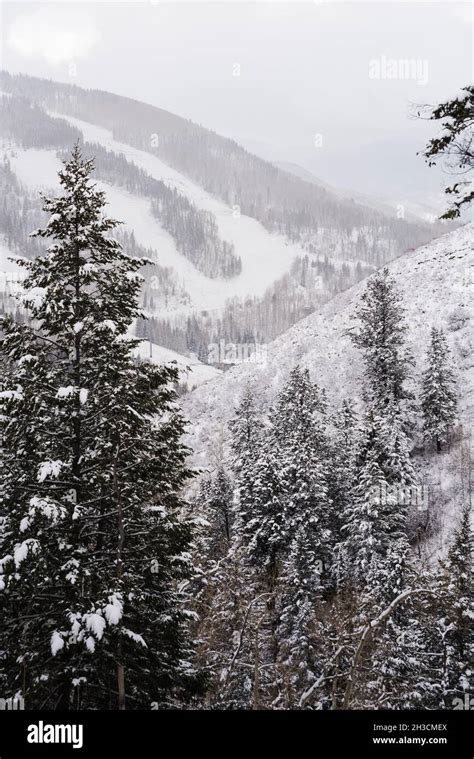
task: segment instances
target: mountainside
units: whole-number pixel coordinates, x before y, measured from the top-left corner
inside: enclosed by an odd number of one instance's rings
[[[115,139],[160,157],[167,164],[192,179],[204,189],[231,206],[238,204],[242,214],[257,218],[268,230],[281,232],[294,239],[300,239],[306,232],[317,231],[319,227],[336,227],[350,232],[354,228],[375,228],[401,247],[416,244],[427,234],[422,225],[412,228],[402,220],[388,219],[373,209],[342,200],[314,183],[305,181],[249,153],[236,143],[196,124],[158,108],[110,93],[19,75],[14,76],[2,71],[0,78],[1,90],[16,96],[23,97],[46,109],[78,118],[109,130]],[[32,134],[28,133],[27,137],[31,142]]]
[[[0,138],[3,148],[2,185],[8,187],[0,214],[0,234],[10,251],[34,256],[35,248],[26,235],[42,221],[38,190],[53,186],[61,159],[77,140],[84,143],[85,154],[95,156],[97,184],[106,192],[110,213],[125,222],[125,242],[137,256],[145,252],[156,265],[147,270],[142,302],[151,319],[137,326],[139,335],[180,354],[206,356],[209,345],[221,341],[239,343],[268,342],[323,303],[406,250],[441,234],[442,225],[407,222],[345,198],[330,190],[282,170],[248,153],[234,142],[159,108],[111,94],[4,72],[0,75]]]
[[[144,340],[138,346],[135,352],[136,357],[143,361],[152,363],[157,365],[170,364],[175,364],[180,372],[180,385],[187,389],[192,389],[220,375],[221,371],[214,367],[203,363],[198,360],[196,356],[184,359],[181,355],[167,349]]]
[[[183,400],[185,414],[192,422],[189,439],[199,465],[213,469],[225,449],[229,434],[227,425],[247,383],[252,388],[261,408],[268,408],[294,365],[309,369],[313,381],[326,390],[331,409],[338,407],[344,398],[354,400],[360,407],[363,366],[360,353],[350,340],[349,333],[356,325],[353,319],[354,308],[366,286],[364,281],[334,298],[315,313],[302,320],[266,347],[262,363],[242,363],[218,378],[203,385]],[[406,309],[406,320],[409,326],[407,340],[416,361],[411,386],[418,398],[420,374],[424,368],[425,354],[432,325],[445,330],[453,353],[459,393],[460,437],[467,435],[474,417],[474,364],[472,340],[472,324],[474,300],[474,224],[469,224],[401,257],[389,265]],[[452,473],[459,464],[460,448],[455,446],[443,456],[420,456],[418,463],[430,483],[441,483],[443,491],[444,517],[450,523],[449,510],[459,505],[450,489],[452,485]]]

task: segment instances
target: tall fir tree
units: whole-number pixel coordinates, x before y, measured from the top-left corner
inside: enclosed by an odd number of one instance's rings
[[[469,708],[474,686],[474,596],[473,551],[472,515],[470,505],[465,505],[458,525],[455,530],[447,558],[441,565],[440,588],[441,592],[442,614],[439,624],[442,638],[443,650],[442,684],[443,700],[443,707],[447,709],[466,708],[466,701]]]
[[[234,518],[233,497],[233,487],[229,476],[222,463],[218,468],[216,473],[212,479],[202,484],[199,499],[200,510],[207,522],[205,529],[205,543],[202,547],[202,552],[208,561],[216,562],[227,555],[231,544]]]
[[[410,397],[405,385],[408,376],[411,359],[405,344],[407,326],[404,319],[404,309],[393,278],[386,267],[370,278],[356,311],[360,324],[359,330],[351,339],[362,351],[366,367],[365,386],[367,405],[365,424],[359,442],[351,501],[346,510],[343,531],[346,535],[342,549],[350,563],[352,579],[358,587],[365,587],[370,573],[374,578],[380,574],[380,566],[390,554],[394,562],[393,547],[398,546],[400,563],[408,542],[407,531],[411,488],[417,481],[409,453],[409,444],[406,435],[406,418],[401,403]]]
[[[408,543],[408,516],[411,503],[412,488],[416,482],[416,475],[410,459],[406,439],[396,412],[387,411],[387,418],[369,408],[356,459],[354,485],[351,492],[351,498],[345,512],[342,532],[345,537],[342,547],[348,564],[350,580],[360,587],[365,585],[371,569],[387,556],[391,546],[396,544],[404,552],[403,546]]]
[[[252,599],[253,588],[249,584],[242,555],[237,546],[234,533],[234,492],[229,474],[221,464],[212,479],[203,481],[194,505],[201,518],[194,550],[197,575],[191,587],[198,616],[198,660],[209,674],[209,686],[205,700],[206,707],[214,709],[241,709],[250,707],[251,689],[248,667],[242,665],[241,658],[246,657],[246,665],[251,657],[251,618],[240,642],[240,636],[246,615],[246,608]],[[234,657],[236,646],[240,645],[239,656]]]
[[[311,382],[307,371],[296,367],[279,394],[271,415],[272,422],[260,443],[259,450],[253,461],[253,489],[247,521],[244,542],[255,555],[255,559],[276,579],[281,569],[281,559],[289,547],[299,526],[303,524],[311,536],[329,544],[330,506],[327,495],[326,448],[324,431],[320,416],[324,409],[319,388]],[[321,552],[317,559],[324,560]]]
[[[357,332],[351,333],[353,343],[362,350],[366,367],[366,390],[369,400],[382,409],[388,404],[398,404],[409,396],[404,384],[408,376],[412,360],[405,344],[405,338],[407,327],[404,317],[404,310],[400,295],[397,293],[394,279],[390,274],[387,267],[373,275],[368,281],[367,286],[356,309],[355,314],[360,326]]]
[[[231,436],[232,464],[232,470],[234,477],[238,504],[237,517],[239,523],[245,522],[250,516],[252,507],[254,470],[256,460],[260,453],[260,448],[264,432],[264,426],[251,386],[246,386],[241,399],[229,424]]]
[[[259,532],[267,532],[270,525],[277,537],[272,545],[278,546],[278,565],[274,571],[277,578],[277,596],[275,600],[277,623],[274,630],[278,666],[286,705],[290,708],[297,704],[303,691],[312,685],[320,672],[313,628],[316,605],[330,586],[332,573],[332,550],[334,545],[332,504],[328,492],[328,446],[326,432],[326,402],[324,394],[310,379],[309,372],[297,366],[292,371],[278,398],[272,415],[273,423],[270,447],[276,452],[280,487],[277,509],[260,520]]]
[[[355,476],[356,453],[358,449],[360,430],[356,414],[351,403],[346,398],[332,418],[332,433],[330,440],[328,470],[328,493],[332,503],[332,511],[333,517],[331,530],[334,542],[334,558],[332,564],[333,583],[338,587],[351,570],[346,564],[347,558],[344,549],[344,540],[345,536],[343,532],[347,511],[351,503]]]
[[[33,326],[16,324],[7,318],[2,349],[7,365],[3,396],[5,403],[4,468],[4,518],[0,538],[0,585],[4,611],[0,624],[0,647],[4,652],[7,690],[22,693],[28,708],[147,708],[152,701],[163,707],[175,705],[195,691],[201,681],[193,666],[187,616],[178,584],[189,576],[190,525],[182,515],[180,491],[189,474],[185,464],[187,450],[181,442],[184,422],[174,406],[176,369],[136,363],[132,354],[137,342],[126,336],[133,320],[140,316],[137,304],[142,279],[137,272],[145,261],[128,257],[111,234],[119,222],[104,216],[105,197],[92,182],[93,161],[84,159],[77,145],[59,173],[61,195],[44,199],[44,210],[51,215],[45,228],[34,233],[55,242],[33,261],[19,261],[27,270],[23,303],[28,307]]]
[[[452,366],[452,358],[444,332],[440,329],[433,327],[431,331],[431,340],[427,355],[427,366],[422,379],[422,396],[421,401],[423,416],[423,429],[427,439],[435,441],[438,453],[442,451],[442,445],[447,442],[449,430],[454,424],[457,411],[457,398],[455,376]]]
[[[331,553],[331,504],[328,496],[327,473],[327,449],[324,418],[326,406],[324,395],[310,380],[308,371],[295,367],[279,394],[266,427],[247,425],[245,414],[238,416],[232,424],[234,439],[233,449],[238,468],[236,472],[237,480],[245,472],[250,474],[251,486],[240,487],[240,495],[235,522],[235,546],[231,552],[240,556],[240,564],[250,596],[255,602],[253,612],[258,619],[253,628],[259,654],[253,654],[254,676],[253,703],[266,699],[294,705],[303,689],[313,681],[317,667],[315,650],[310,638],[314,609],[328,582]],[[256,419],[253,410],[250,419]]]

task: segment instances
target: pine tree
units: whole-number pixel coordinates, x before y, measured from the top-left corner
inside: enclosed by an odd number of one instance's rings
[[[356,460],[355,471],[355,480],[350,502],[346,510],[342,531],[345,536],[342,548],[350,565],[351,580],[359,587],[364,587],[374,562],[378,573],[378,563],[386,557],[391,546],[398,545],[403,552],[407,542],[408,516],[411,499],[411,488],[416,484],[416,477],[409,455],[405,436],[395,411],[386,418],[369,408]]]
[[[324,431],[319,417],[323,409],[319,388],[311,383],[307,370],[302,371],[296,366],[281,391],[271,415],[272,425],[260,442],[259,451],[253,462],[253,488],[244,539],[255,559],[275,577],[279,574],[282,557],[289,548],[300,525],[304,525],[308,532],[329,546],[330,505],[327,497],[326,448]],[[328,563],[327,548],[324,557],[321,553],[316,559]]]
[[[429,585],[429,577],[421,577],[416,575],[406,544],[398,547],[395,542],[383,562],[374,562],[369,583],[357,600],[359,611],[356,620],[354,639],[356,649],[363,634],[367,635],[365,648],[359,658],[356,672],[352,671],[345,683],[352,691],[351,708],[368,709],[418,709],[435,708],[439,703],[439,641],[433,631],[433,613],[435,593]],[[383,624],[378,625],[377,620],[385,617]],[[406,596],[400,604],[396,602]]]
[[[260,448],[264,429],[262,420],[257,408],[255,398],[250,386],[247,386],[229,424],[231,434],[232,464],[232,470],[234,475],[238,502],[238,518],[239,522],[245,522],[251,512],[252,506],[254,470],[255,464],[260,452]]]
[[[212,480],[203,484],[199,498],[200,510],[207,521],[205,545],[202,549],[208,561],[216,561],[227,555],[231,544],[234,515],[233,508],[233,488],[228,474],[221,464]]]
[[[283,560],[280,581],[279,596],[277,601],[278,623],[275,634],[278,642],[278,663],[281,691],[282,689],[285,708],[296,708],[303,692],[312,686],[321,672],[321,657],[317,642],[319,637],[323,637],[320,632],[321,622],[318,618],[317,607],[322,605],[324,563],[319,557],[325,550],[313,534],[314,525],[310,525],[308,530],[301,522],[296,528],[287,552],[287,557]]]
[[[245,547],[245,553],[250,561],[259,568],[260,578],[265,572],[266,578],[264,584],[265,590],[273,590],[279,572],[281,556],[287,544],[287,529],[283,479],[280,467],[280,462],[273,437],[269,432],[261,444],[260,454],[254,463],[251,501],[245,515],[245,520],[239,519],[241,527],[237,537],[238,542]]]
[[[282,389],[270,414],[270,422],[266,430],[259,428],[258,435],[244,433],[250,428],[242,422],[243,414],[233,422],[234,440],[234,451],[239,451],[237,477],[241,477],[244,470],[250,473],[251,487],[242,487],[235,523],[236,554],[240,555],[240,564],[251,599],[255,600],[252,619],[258,619],[253,626],[255,646],[259,653],[253,655],[254,672],[253,703],[270,702],[276,698],[281,703],[294,704],[302,690],[313,681],[317,667],[314,647],[311,641],[314,607],[329,582],[331,553],[331,506],[327,493],[327,446],[324,426],[325,402],[323,393],[310,380],[308,371],[296,367]],[[260,677],[259,660],[264,667]]]
[[[346,565],[347,561],[343,545],[344,539],[343,527],[346,514],[351,502],[355,476],[356,451],[358,450],[360,430],[358,426],[355,412],[349,401],[345,399],[333,418],[333,433],[330,441],[328,471],[328,495],[333,505],[332,510],[333,519],[331,527],[334,543],[333,580],[338,587],[350,570]]]
[[[241,667],[241,657],[251,658],[248,651],[251,646],[251,619],[243,637],[240,653],[232,665],[239,634],[244,622],[246,607],[251,599],[252,588],[246,581],[246,574],[241,555],[237,549],[234,532],[233,490],[229,476],[221,464],[214,478],[203,481],[193,509],[201,516],[194,553],[197,573],[191,588],[198,617],[198,658],[209,674],[209,686],[205,702],[207,707],[225,709],[248,708],[250,703],[251,683],[248,667]]]
[[[59,173],[62,195],[44,199],[44,210],[51,214],[47,226],[34,234],[56,241],[32,262],[21,261],[27,272],[23,302],[28,307],[34,327],[7,320],[2,351],[6,357],[4,458],[5,464],[4,521],[0,537],[0,586],[6,611],[0,623],[0,649],[6,651],[5,668],[8,690],[22,693],[29,708],[130,708],[173,705],[193,692],[200,682],[190,660],[192,652],[179,582],[189,576],[190,525],[183,516],[179,492],[189,474],[184,462],[188,451],[180,442],[184,424],[174,405],[176,369],[136,363],[132,355],[137,341],[126,337],[132,321],[140,315],[137,305],[141,281],[138,271],[145,261],[128,257],[110,234],[119,223],[104,216],[105,196],[91,183],[92,161],[84,160],[77,145]]]
[[[367,583],[367,573],[372,572],[376,577],[392,546],[399,546],[401,559],[407,543],[407,525],[410,502],[410,489],[416,482],[416,476],[410,459],[405,420],[401,403],[409,397],[405,385],[411,360],[405,346],[406,325],[404,321],[404,310],[393,279],[386,268],[371,277],[356,312],[360,325],[360,331],[352,337],[354,343],[362,350],[366,367],[365,381],[368,404],[364,429],[361,435],[355,468],[355,483],[345,515],[343,531],[346,535],[341,548],[352,569],[353,580],[359,589]]]
[[[422,386],[422,408],[424,420],[423,427],[426,438],[435,440],[438,452],[442,451],[442,444],[447,441],[449,429],[454,423],[457,411],[457,402],[454,373],[450,365],[452,360],[446,338],[442,330],[433,327],[431,331],[431,341],[427,356],[427,367],[423,375]]]
[[[311,382],[308,371],[295,367],[278,397],[273,416],[273,448],[277,453],[281,487],[278,509],[264,519],[259,530],[267,530],[270,523],[278,538],[279,555],[277,612],[278,624],[274,631],[278,650],[277,657],[287,707],[294,706],[305,689],[312,685],[319,672],[318,658],[314,641],[314,614],[316,606],[331,583],[332,563],[332,549],[334,544],[332,504],[328,495],[328,476],[327,467],[328,447],[325,429],[326,402],[322,391]]]
[[[360,323],[359,331],[351,335],[354,344],[363,351],[366,368],[366,380],[368,395],[372,402],[381,408],[388,404],[398,403],[409,396],[403,384],[408,377],[411,358],[405,346],[405,336],[407,328],[404,319],[404,308],[395,287],[395,282],[388,269],[384,268],[373,275],[368,281],[367,287],[355,312],[356,317]]]
[[[460,522],[454,533],[453,539],[446,561],[441,564],[442,572],[440,581],[443,615],[439,624],[443,643],[443,660],[442,685],[444,709],[466,708],[465,698],[472,699],[474,684],[473,662],[474,658],[474,587],[473,564],[473,539],[471,523],[471,509],[467,504],[463,509]]]

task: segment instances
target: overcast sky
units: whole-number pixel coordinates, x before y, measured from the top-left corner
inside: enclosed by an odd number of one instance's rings
[[[2,7],[2,68],[115,92],[155,104],[231,137],[270,160],[296,162],[328,182],[393,199],[438,189],[441,180],[416,156],[434,127],[409,117],[410,104],[435,103],[457,94],[472,78],[472,4],[454,2],[338,2],[334,0],[299,2],[188,2],[157,0],[150,2],[3,2]]]

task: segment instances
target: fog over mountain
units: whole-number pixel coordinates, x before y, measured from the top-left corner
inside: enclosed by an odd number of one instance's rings
[[[375,195],[394,203],[412,202],[424,195],[438,197],[443,179],[414,158],[430,133],[425,124],[410,119],[413,104],[436,103],[455,94],[459,83],[470,80],[472,56],[472,5],[467,2],[180,2],[113,3],[3,3],[2,18],[3,49],[2,66],[13,72],[20,72],[128,95],[188,118],[235,140],[267,160],[299,163],[326,182]],[[383,69],[383,60],[409,63],[409,68],[398,77]],[[315,135],[322,135],[322,144],[315,148]],[[379,71],[369,68],[379,62]],[[434,198],[428,206],[437,208]]]

